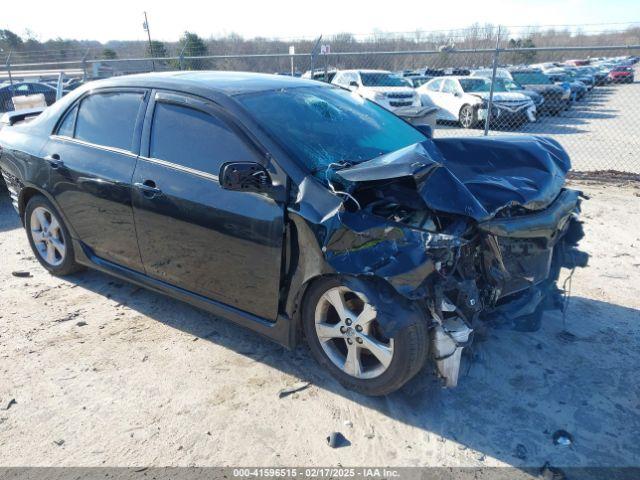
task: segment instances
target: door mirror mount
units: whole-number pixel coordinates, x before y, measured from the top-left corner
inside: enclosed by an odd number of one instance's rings
[[[272,187],[271,177],[264,166],[256,162],[230,162],[222,165],[220,172],[219,179],[220,185],[227,190],[253,192],[262,192],[269,191]]]
[[[356,89],[360,87],[359,86],[357,82],[355,81],[350,81],[349,85],[349,89],[350,88]]]

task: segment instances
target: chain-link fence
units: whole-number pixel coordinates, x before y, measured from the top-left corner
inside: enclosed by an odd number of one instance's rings
[[[128,58],[91,58],[88,53],[73,60],[57,58],[8,58],[4,68],[0,68],[0,80],[16,84],[23,80],[52,80],[62,72],[67,79],[78,78],[77,82],[118,75],[156,71],[187,70],[230,70],[313,77],[318,80],[332,80],[337,72],[351,71],[356,76],[343,85],[393,109],[403,95],[413,95],[424,107],[437,107],[435,136],[502,135],[536,134],[554,137],[569,151],[576,171],[614,170],[640,174],[640,84],[637,80],[636,62],[640,57],[640,45],[622,46],[585,46],[529,48],[514,47],[488,36],[477,41],[469,48],[457,48],[446,45],[429,49],[411,49],[412,44],[396,44],[394,50],[376,49],[376,43],[351,43],[324,49],[310,41],[294,48],[314,53],[268,53],[260,42],[242,44],[243,53],[202,55],[202,49],[187,45],[158,49],[149,46],[145,55]],[[386,75],[368,70],[382,70],[394,74],[390,84],[385,84]],[[288,51],[285,41],[279,51]]]

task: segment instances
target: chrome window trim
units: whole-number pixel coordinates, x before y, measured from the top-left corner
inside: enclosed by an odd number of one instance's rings
[[[64,141],[85,146],[90,147],[109,152],[123,154],[135,158],[139,156],[128,150],[121,149],[116,147],[112,147],[93,143],[78,139],[59,135],[55,134],[51,134],[49,137],[50,139]]]
[[[186,173],[205,178],[219,183],[219,177],[213,174],[188,167],[164,160],[151,157],[139,156],[138,159],[159,165]]]

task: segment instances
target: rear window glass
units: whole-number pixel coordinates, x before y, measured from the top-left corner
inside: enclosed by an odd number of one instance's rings
[[[136,92],[106,92],[90,95],[81,102],[77,117],[75,138],[95,144],[127,150],[131,150],[134,130],[139,110],[145,94]]]

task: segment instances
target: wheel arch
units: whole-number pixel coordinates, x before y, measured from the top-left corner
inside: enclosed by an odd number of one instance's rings
[[[72,238],[76,239],[77,236],[72,226],[69,222],[64,213],[52,195],[44,189],[32,184],[25,184],[19,193],[18,200],[18,211],[23,227],[25,224],[25,211],[28,203],[35,195],[42,195],[53,205],[65,224]]]
[[[377,320],[385,334],[390,337],[394,336],[399,330],[415,323],[428,320],[423,309],[418,301],[408,299],[399,293],[388,281],[381,277],[373,275],[347,275],[336,272],[317,275],[306,280],[300,287],[296,293],[293,308],[289,315],[293,321],[297,332],[296,339],[302,339],[302,315],[311,287],[321,281],[331,278],[337,278],[350,289],[364,294],[371,302],[375,303],[379,316]]]

